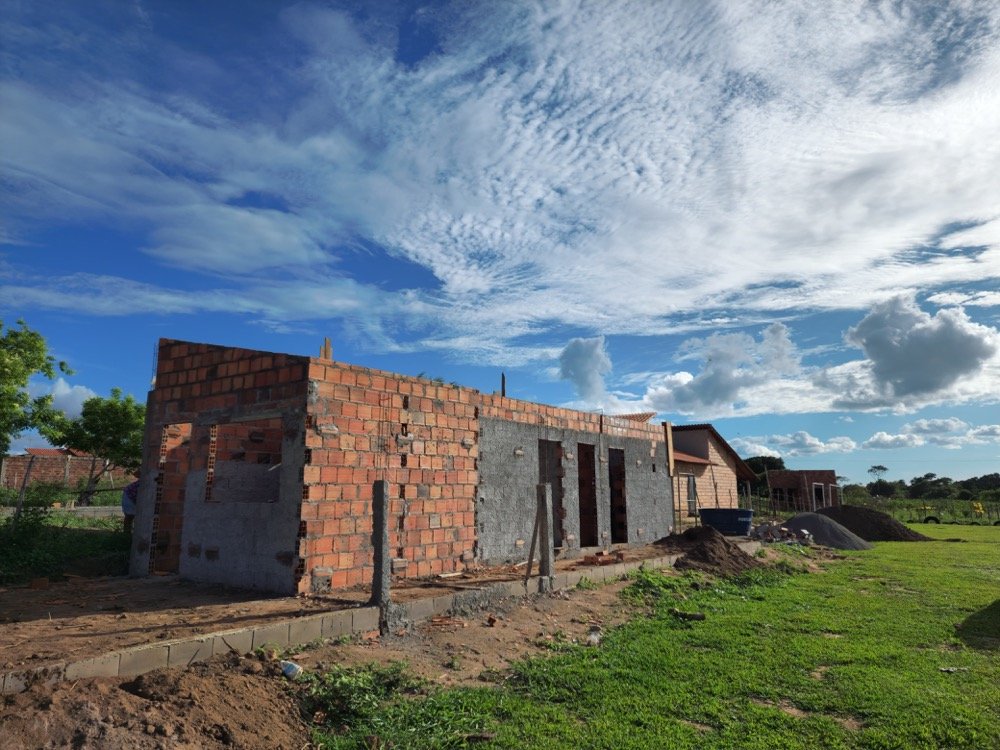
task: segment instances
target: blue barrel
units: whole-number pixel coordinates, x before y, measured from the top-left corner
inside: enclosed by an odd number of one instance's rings
[[[753,518],[753,510],[734,508],[701,508],[699,512],[702,524],[714,528],[724,535],[731,536],[745,536],[749,534]]]

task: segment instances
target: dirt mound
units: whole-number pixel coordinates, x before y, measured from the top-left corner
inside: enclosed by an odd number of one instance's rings
[[[808,512],[798,514],[780,525],[794,531],[808,531],[815,543],[831,548],[845,550],[865,550],[872,549],[873,545],[828,516],[815,513]]]
[[[52,687],[36,686],[23,693],[7,697],[0,705],[0,725],[6,749],[75,747],[120,750],[163,748],[280,748],[297,750],[307,743],[309,735],[294,696],[285,689],[287,684],[276,664],[230,655],[183,670],[160,670],[131,679],[101,678],[62,683]]]
[[[871,509],[858,506],[844,505],[820,508],[817,512],[836,521],[863,539],[869,541],[932,541],[932,539],[910,529],[887,514]]]
[[[758,561],[748,555],[714,528],[707,526],[698,526],[687,529],[682,533],[662,538],[655,543],[672,552],[680,552],[684,555],[677,560],[674,567],[678,569],[698,570],[719,576],[734,576],[761,565]]]

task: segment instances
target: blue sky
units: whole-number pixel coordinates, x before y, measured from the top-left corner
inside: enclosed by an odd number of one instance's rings
[[[120,386],[142,398],[149,384],[155,342],[160,336],[312,355],[329,335],[337,359],[494,390],[504,370],[513,396],[611,413],[651,410],[676,423],[710,421],[745,455],[781,454],[792,467],[831,468],[857,482],[878,462],[896,479],[933,472],[959,479],[1000,469],[1000,10],[991,2],[466,3],[62,2],[0,0],[0,316],[7,324],[23,316],[76,371],[70,379],[35,385],[72,413],[86,396]]]

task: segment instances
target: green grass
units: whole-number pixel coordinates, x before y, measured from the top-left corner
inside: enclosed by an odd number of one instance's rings
[[[58,577],[65,573],[84,575],[118,575],[126,573],[130,541],[124,532],[122,517],[83,517],[69,513],[30,507],[15,525],[13,517],[0,518],[0,585],[19,584],[38,577]]]
[[[339,723],[332,710],[315,738],[324,747],[493,748],[776,748],[885,749],[1000,748],[1000,528],[956,527],[920,529],[939,538],[962,537],[965,543],[879,543],[873,551],[849,554],[822,573],[793,573],[793,565],[724,582],[641,573],[627,595],[646,604],[646,615],[608,633],[600,647],[570,646],[553,655],[521,662],[499,687],[425,692],[419,696],[385,693],[378,695],[377,726],[367,719]],[[690,622],[670,614],[670,609],[705,612],[706,620]]]

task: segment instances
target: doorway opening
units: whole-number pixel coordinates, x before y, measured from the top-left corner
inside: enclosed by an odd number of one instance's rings
[[[599,545],[595,453],[595,445],[579,443],[577,449],[579,471],[578,475],[579,489],[579,499],[580,541],[581,547],[594,547]]]
[[[562,462],[562,450],[561,443],[557,441],[539,440],[539,484],[550,484],[552,496],[553,524],[553,546],[560,549],[563,545],[563,522],[565,515],[563,507]]]
[[[611,537],[612,543],[628,543],[628,532],[625,477],[625,461],[623,449],[609,449],[609,477],[611,516]]]

